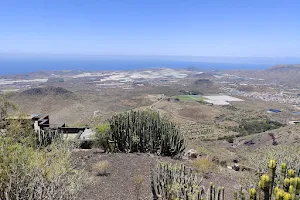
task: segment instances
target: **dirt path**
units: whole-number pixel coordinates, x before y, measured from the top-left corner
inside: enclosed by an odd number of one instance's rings
[[[187,122],[193,123],[197,123],[197,122],[188,118],[181,116],[180,116],[176,114],[171,110],[168,111],[173,117],[185,120]],[[167,98],[168,97],[165,97],[160,100],[156,102],[151,105],[150,104],[150,109],[153,109],[158,111],[162,110],[156,107],[155,106]]]
[[[162,98],[148,107],[151,109],[153,109],[154,106],[160,102],[166,99],[168,97],[164,97]]]

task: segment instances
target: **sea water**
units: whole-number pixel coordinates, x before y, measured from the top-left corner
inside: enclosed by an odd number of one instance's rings
[[[175,69],[186,68],[197,68],[200,70],[262,70],[272,66],[268,64],[259,64],[237,63],[224,63],[204,62],[186,61],[166,60],[144,59],[79,59],[75,58],[61,59],[50,58],[44,59],[37,58],[33,59],[24,59],[20,58],[16,59],[9,58],[1,59],[0,57],[0,75],[13,74],[22,74],[32,72],[48,70],[78,70],[83,71],[118,70],[133,70],[151,68],[171,68]]]

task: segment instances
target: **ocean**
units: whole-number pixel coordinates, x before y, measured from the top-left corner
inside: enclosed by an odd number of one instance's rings
[[[133,70],[149,68],[171,68],[175,69],[184,68],[197,68],[204,71],[211,70],[262,70],[272,66],[268,64],[259,64],[237,63],[221,63],[205,62],[185,61],[150,59],[75,59],[37,59],[22,59],[0,58],[0,75],[19,74],[25,74],[25,73],[48,70],[77,70],[86,71],[109,70]]]

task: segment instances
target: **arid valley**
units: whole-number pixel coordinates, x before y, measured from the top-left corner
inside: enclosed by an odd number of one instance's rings
[[[15,113],[39,114],[43,116],[50,115],[51,125],[64,124],[68,127],[89,127],[92,131],[101,124],[106,124],[113,115],[133,110],[153,110],[163,117],[176,124],[186,140],[186,147],[185,156],[179,160],[147,154],[135,153],[131,155],[122,153],[103,153],[102,149],[97,148],[76,150],[73,154],[79,168],[86,169],[92,181],[88,183],[80,194],[78,199],[134,199],[136,194],[134,184],[125,185],[128,180],[132,182],[134,177],[143,177],[141,193],[142,199],[151,199],[150,180],[149,171],[158,161],[176,163],[183,163],[188,166],[195,167],[197,159],[208,159],[213,163],[213,167],[201,166],[203,179],[202,184],[207,188],[210,182],[226,188],[225,193],[228,198],[233,199],[233,193],[241,187],[250,187],[255,178],[251,178],[256,169],[263,170],[263,162],[267,162],[273,155],[262,152],[274,152],[283,151],[281,156],[287,154],[289,150],[294,149],[292,155],[299,159],[300,129],[299,125],[300,117],[300,97],[298,79],[294,78],[295,84],[290,81],[286,84],[287,76],[282,76],[275,80],[274,75],[282,73],[282,68],[276,66],[268,76],[264,76],[264,71],[253,72],[233,71],[203,71],[196,69],[176,69],[162,68],[128,71],[46,71],[20,75],[4,76],[0,78],[0,88],[3,94],[8,92],[10,100],[18,105],[18,109]],[[109,176],[96,176],[92,166],[99,161],[109,162]],[[286,66],[285,71],[294,70],[294,66]],[[194,157],[189,157],[188,152],[192,152]],[[261,162],[253,161],[259,157]]]

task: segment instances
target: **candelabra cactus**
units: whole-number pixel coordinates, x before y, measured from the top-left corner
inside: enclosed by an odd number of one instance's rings
[[[183,137],[178,130],[174,124],[170,122],[165,119],[160,117],[158,113],[153,111],[132,111],[116,115],[111,118],[110,123],[110,143],[114,145],[113,149],[123,152],[147,152],[156,153],[160,155],[172,156],[179,155],[184,151],[185,147],[185,142]]]

